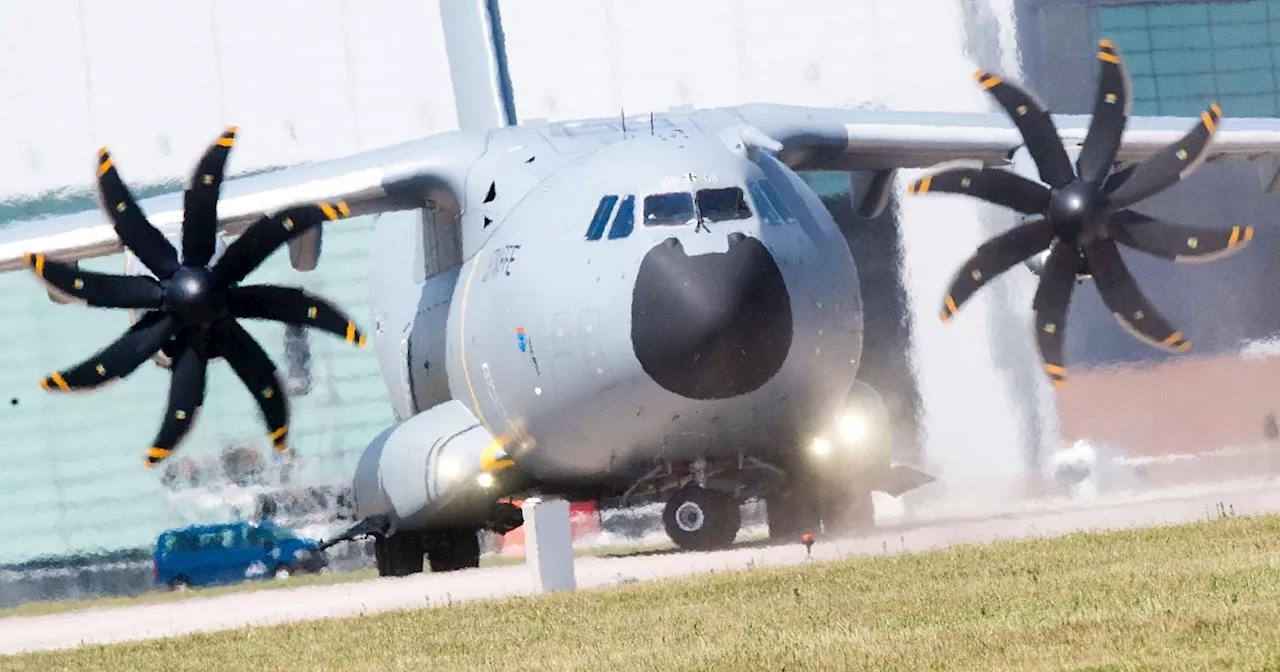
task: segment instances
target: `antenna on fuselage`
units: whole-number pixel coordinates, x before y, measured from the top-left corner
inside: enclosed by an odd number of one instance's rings
[[[623,135],[625,140],[626,133],[625,112],[625,108],[620,108],[620,113],[622,129]]]
[[[649,117],[650,124],[651,136],[655,135],[654,118],[654,113],[655,112],[651,111]]]

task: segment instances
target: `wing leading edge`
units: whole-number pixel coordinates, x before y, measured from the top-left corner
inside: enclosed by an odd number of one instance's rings
[[[222,186],[218,207],[218,230],[224,234],[237,235],[263,216],[292,207],[326,201],[345,201],[354,217],[422,206],[429,194],[444,192],[460,203],[468,169],[484,148],[484,136],[452,132],[342,158],[294,166],[226,181]],[[74,214],[27,221],[0,229],[0,273],[26,268],[24,252],[44,253],[48,258],[69,261],[108,255],[124,249],[109,219],[99,209]],[[148,220],[168,236],[180,236],[183,217],[183,193],[177,192],[138,201]],[[127,181],[127,156],[121,156],[123,178]],[[92,166],[92,153],[87,154],[86,166]]]
[[[750,104],[727,109],[743,122],[756,127],[783,145],[777,156],[795,170],[889,170],[901,168],[926,168],[957,160],[978,160],[989,166],[1006,165],[1014,151],[1023,144],[1022,137],[1006,115],[998,113],[907,112],[890,111],[800,107],[771,104]],[[1258,118],[1232,118],[1226,109],[1206,161],[1280,159],[1280,119]],[[1201,119],[1196,117],[1130,117],[1116,161],[1125,164],[1139,162],[1180,138]],[[1051,115],[1065,145],[1082,142],[1089,128],[1090,115]]]
[[[696,112],[694,119],[712,121],[714,125],[749,124],[783,145],[777,156],[795,170],[886,170],[930,167],[956,160],[976,160],[990,166],[1006,166],[1023,139],[1006,115],[995,113],[910,112],[806,107],[759,103]],[[451,132],[347,157],[300,165],[225,181],[218,207],[218,231],[235,236],[260,217],[290,207],[322,201],[345,201],[355,216],[420,207],[431,191],[447,193],[461,205],[468,169],[485,150],[485,135]],[[41,252],[51,258],[68,261],[113,254],[122,250],[118,236],[103,213],[96,210],[23,222],[0,229],[0,273],[24,268],[24,252]],[[1230,118],[1228,109],[1205,160],[1280,160],[1280,119]],[[1131,117],[1116,162],[1124,164],[1141,161],[1184,135],[1198,120],[1188,117]],[[171,193],[138,202],[148,219],[167,236],[180,234],[183,194]],[[1084,141],[1089,125],[1089,115],[1053,115],[1053,120],[1066,144]]]

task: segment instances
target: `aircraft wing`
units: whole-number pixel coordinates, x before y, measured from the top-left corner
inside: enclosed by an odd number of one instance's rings
[[[224,234],[237,235],[259,218],[291,206],[324,201],[345,201],[353,216],[420,207],[431,190],[449,190],[459,202],[464,194],[466,171],[482,150],[483,138],[450,133],[337,159],[297,165],[224,181],[218,203],[219,231]],[[69,261],[108,255],[123,249],[109,219],[98,209],[74,214],[27,221],[0,228],[0,273],[25,268],[24,252],[42,252],[52,258]],[[178,236],[182,221],[183,194],[179,192],[138,201],[149,221],[167,236]],[[124,180],[128,183],[128,156],[116,156]]]
[[[955,160],[978,160],[987,165],[1004,165],[1024,140],[1012,122],[1004,113],[907,112],[853,109],[815,108],[768,104],[751,104],[730,108],[741,121],[756,127],[783,146],[777,156],[795,170],[889,170],[897,168],[924,168]],[[1234,118],[1227,116],[1221,120],[1206,161],[1280,159],[1280,119],[1256,118]],[[1133,117],[1129,119],[1117,159],[1121,164],[1137,162],[1180,138],[1201,122],[1197,117]],[[1091,117],[1087,115],[1053,115],[1053,119],[1066,145],[1084,140]]]

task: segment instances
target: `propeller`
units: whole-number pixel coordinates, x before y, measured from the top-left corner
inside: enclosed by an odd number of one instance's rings
[[[168,408],[144,462],[151,468],[170,456],[188,434],[204,401],[208,362],[224,358],[256,400],[277,452],[288,449],[289,406],[277,369],[265,351],[239,323],[236,318],[264,319],[321,329],[364,348],[366,338],[351,319],[332,303],[293,287],[239,284],[290,238],[319,225],[351,214],[344,202],[295,206],[258,219],[213,262],[217,233],[217,203],[226,164],[237,130],[231,126],[208,148],[196,166],[185,193],[180,253],[148,220],[121,179],[106,148],[99,151],[97,181],[100,202],[121,241],[153,275],[115,275],[90,272],[35,252],[23,255],[33,272],[50,290],[72,301],[96,307],[144,311],[122,336],[80,364],[47,375],[40,387],[53,392],[84,392],[124,378],[162,349],[172,360]]]
[[[1057,388],[1068,378],[1063,362],[1064,323],[1073,288],[1079,276],[1092,276],[1103,300],[1119,324],[1141,341],[1172,352],[1185,352],[1191,345],[1144,296],[1123,262],[1116,244],[1176,262],[1204,262],[1240,251],[1253,238],[1252,226],[1235,226],[1228,230],[1168,223],[1127,209],[1132,205],[1185,179],[1202,163],[1223,115],[1218,105],[1213,103],[1200,115],[1200,123],[1176,141],[1149,156],[1145,161],[1117,172],[1112,171],[1131,108],[1129,77],[1114,43],[1100,39],[1098,55],[1101,71],[1091,122],[1073,167],[1050,114],[1033,95],[996,75],[978,70],[975,78],[1013,120],[1038,171],[1040,183],[1004,169],[980,167],[951,168],[926,176],[907,187],[909,193],[921,195],[933,192],[967,194],[1025,215],[1024,222],[982,244],[956,275],[944,299],[941,317],[945,323],[978,289],[1018,263],[1048,250],[1033,303],[1038,346],[1046,373]]]

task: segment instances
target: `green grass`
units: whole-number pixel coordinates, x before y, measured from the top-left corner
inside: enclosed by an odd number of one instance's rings
[[[351,571],[295,575],[286,580],[266,580],[248,581],[233,585],[173,591],[158,590],[134,596],[94,598],[69,600],[54,600],[31,602],[0,610],[0,628],[4,618],[20,616],[35,616],[98,608],[132,606],[261,590],[287,589],[305,586],[362,581],[377,578],[376,570],[371,568]],[[627,542],[584,548],[576,551],[575,556],[623,555],[676,548],[670,541],[652,543]],[[481,557],[481,568],[524,563],[523,557],[511,557],[496,555],[487,555]],[[762,535],[753,535],[752,539]]]
[[[965,547],[918,554],[872,557],[786,568],[755,569],[695,578],[272,627],[0,659],[0,670],[197,670],[204,672],[239,669],[343,670],[515,669],[526,670],[750,670],[969,669],[1056,670],[1223,669],[1280,670],[1280,516],[1249,518],[1229,517],[1183,526],[1112,533],[1085,533],[1053,539]]]

